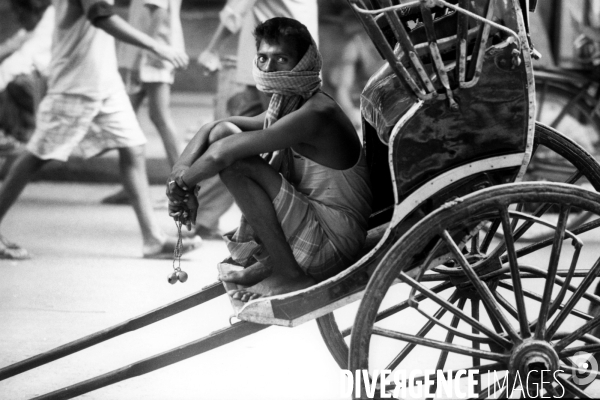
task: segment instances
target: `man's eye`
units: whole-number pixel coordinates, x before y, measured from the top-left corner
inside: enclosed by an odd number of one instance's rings
[[[258,59],[259,62],[262,63],[266,62],[266,57],[262,56],[259,56]]]
[[[282,57],[280,57],[276,60],[280,63],[284,63],[287,62],[287,59]]]

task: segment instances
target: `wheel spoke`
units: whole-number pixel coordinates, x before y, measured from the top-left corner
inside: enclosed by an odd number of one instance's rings
[[[480,320],[479,308],[479,299],[471,299],[471,309],[472,317],[478,321]],[[480,357],[473,356],[473,366],[475,367],[480,366],[481,362]],[[480,343],[473,340],[472,343],[472,348],[479,350],[480,348]],[[481,389],[480,385],[480,381],[478,380],[474,390],[477,392]],[[480,333],[475,327],[472,327],[472,333],[476,335]]]
[[[414,349],[415,345],[411,343],[405,346],[400,352],[388,365],[386,369],[390,370],[394,370],[410,353]],[[435,321],[430,320],[418,331],[417,336],[421,336],[424,337],[435,325]],[[443,317],[447,311],[444,307],[440,307],[436,312],[432,318],[438,319]],[[457,293],[455,290],[452,294],[448,300],[450,303],[454,303],[457,299]]]
[[[499,219],[495,219],[491,224],[485,236],[480,250],[482,253],[486,253],[501,223]]]
[[[509,302],[506,298],[499,293],[496,292],[494,295],[499,304],[514,318],[518,320],[519,317],[518,312]]]
[[[530,335],[527,316],[519,271],[514,242],[512,234],[514,227],[510,226],[508,210],[503,207],[500,211],[504,233],[506,248],[514,291],[515,300],[517,308],[517,314],[516,318],[519,322],[520,331],[523,338],[528,338]]]
[[[520,258],[533,253],[539,250],[548,246],[554,241],[552,237],[537,242],[519,249],[517,251],[517,257]],[[600,227],[600,218],[598,218],[571,230],[572,235],[580,235],[593,229]],[[506,262],[504,255],[502,258],[502,263]]]
[[[482,350],[477,350],[464,346],[455,344],[451,344],[437,340],[421,337],[415,335],[398,332],[374,326],[371,333],[381,336],[404,341],[415,344],[460,354],[468,356],[476,355],[484,359],[504,362],[508,361],[508,355]]]
[[[539,340],[545,339],[546,329],[546,324],[548,320],[548,313],[550,309],[550,304],[552,297],[552,293],[561,252],[563,239],[565,234],[567,218],[571,207],[562,205],[561,204],[557,229],[555,232],[548,268],[548,276],[545,283],[535,334],[535,338]]]
[[[528,290],[523,290],[524,296],[537,301],[541,302],[542,298],[539,294],[532,292]],[[586,320],[590,320],[593,318],[588,314],[574,308],[571,313],[574,315]],[[500,281],[499,286],[512,291],[512,287],[510,284]],[[537,320],[535,320],[530,323],[530,331],[537,324]],[[565,305],[561,304],[557,304],[557,309],[563,309]]]
[[[429,298],[446,309],[453,314],[458,316],[469,325],[477,327],[479,331],[485,334],[492,340],[504,348],[508,348],[512,347],[512,343],[505,338],[492,331],[487,327],[474,319],[455,306],[440,298],[428,288],[416,281],[405,273],[401,272],[398,277],[413,288],[416,288]]]
[[[380,321],[406,309],[409,307],[409,300],[406,300],[398,304],[392,306],[378,313],[375,322]],[[450,282],[445,282],[432,288],[431,287],[431,291],[436,294],[441,292],[453,286]],[[341,331],[343,337],[350,336],[352,327],[349,327]],[[414,299],[418,301],[423,300],[428,297],[422,294],[417,294]]]
[[[592,398],[589,396],[582,390],[574,384],[558,375],[556,375],[556,380],[561,383],[565,390],[575,397],[583,398],[587,399]]]
[[[565,306],[551,323],[546,332],[546,338],[551,338],[558,328],[567,317],[576,304],[587,290],[594,280],[600,270],[600,259],[598,259],[587,276],[583,280],[573,295],[572,294]],[[593,320],[587,322],[584,326],[591,324]],[[563,347],[566,347],[569,343],[565,343]]]
[[[449,354],[447,350],[442,350],[438,359],[435,370],[443,370]],[[453,328],[457,328],[458,324],[459,324],[460,320],[457,315],[453,315],[452,322],[451,320],[450,326]],[[452,343],[455,335],[454,335],[453,331],[448,331],[446,335],[445,342],[448,343]],[[458,308],[462,310],[466,302],[466,297],[460,297],[458,304]],[[437,379],[434,383],[434,391],[437,390]]]
[[[592,331],[595,327],[600,326],[600,315],[598,315],[565,337],[555,344],[554,348],[558,351],[562,350],[575,341],[578,340],[586,334],[586,332]]]
[[[564,107],[559,114],[549,126],[553,128],[557,128],[558,125],[563,119],[566,115],[569,109],[578,102],[583,95],[587,92],[587,87],[583,87],[577,94],[571,98],[567,104]]]
[[[496,317],[514,343],[520,343],[521,339],[510,323],[501,311],[488,286],[481,281],[446,229],[444,230],[442,236],[469,279],[478,292],[483,302],[488,305],[487,309]]]
[[[542,84],[542,86],[541,90],[537,90],[536,86],[536,91],[539,95],[537,105],[538,103],[538,106],[536,112],[536,121],[541,121],[542,110],[545,103],[545,101],[548,89],[548,81],[544,80]]]

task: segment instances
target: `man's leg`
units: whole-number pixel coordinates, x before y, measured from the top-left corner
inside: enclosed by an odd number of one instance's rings
[[[125,205],[130,204],[130,199],[128,194],[124,187],[116,192],[102,199],[101,204],[121,205]],[[143,101],[146,95],[145,91],[140,88],[140,90],[132,90],[132,92],[128,94],[129,100],[135,113],[137,112]],[[125,74],[123,78],[126,83],[129,78]]]
[[[8,173],[0,189],[0,225],[4,217],[16,200],[32,177],[47,161],[39,158],[28,151],[24,151],[15,161]],[[29,257],[27,251],[10,242],[0,235],[0,258],[22,259]]]
[[[144,85],[147,90],[149,103],[149,112],[150,118],[157,129],[162,139],[165,149],[170,168],[174,165],[181,153],[181,144],[177,137],[176,128],[171,115],[170,108],[170,92],[171,86],[167,83],[145,83]]]
[[[279,192],[283,179],[274,169],[258,156],[238,161],[222,171],[220,175],[223,182],[229,190],[246,219],[264,246],[269,255],[272,265],[272,272],[270,276],[250,288],[232,294],[233,298],[247,301],[265,295],[275,295],[305,288],[314,284],[314,280],[306,275],[297,264],[276,214],[273,201]]]

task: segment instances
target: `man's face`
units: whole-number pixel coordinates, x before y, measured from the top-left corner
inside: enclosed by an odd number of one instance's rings
[[[278,41],[280,42],[269,43],[264,40],[262,40],[257,52],[257,65],[260,70],[264,72],[291,71],[296,65],[300,61],[300,57],[297,53],[294,46],[283,40]]]

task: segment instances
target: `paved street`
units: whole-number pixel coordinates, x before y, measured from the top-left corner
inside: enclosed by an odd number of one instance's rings
[[[8,216],[2,232],[27,247],[35,257],[31,260],[18,262],[0,261],[0,366],[7,365],[116,324],[185,296],[216,280],[216,263],[225,257],[226,249],[222,241],[206,241],[202,248],[184,256],[181,267],[191,275],[185,284],[168,285],[166,277],[173,267],[170,260],[145,260],[141,258],[141,242],[135,217],[131,207],[99,205],[99,199],[117,189],[116,185],[57,183],[35,183],[27,188],[22,198]],[[337,399],[339,390],[339,370],[321,340],[315,323],[311,322],[294,329],[273,327],[230,345],[149,374],[113,385],[81,397],[91,399]],[[223,297],[136,332],[132,333],[0,383],[0,399],[25,399],[75,383],[192,341],[228,325],[231,310],[228,300]],[[157,210],[161,225],[171,234],[175,234],[175,226],[164,210]],[[221,220],[223,230],[236,225],[239,213],[234,208]],[[154,199],[160,199],[163,189],[160,185],[152,188]]]

